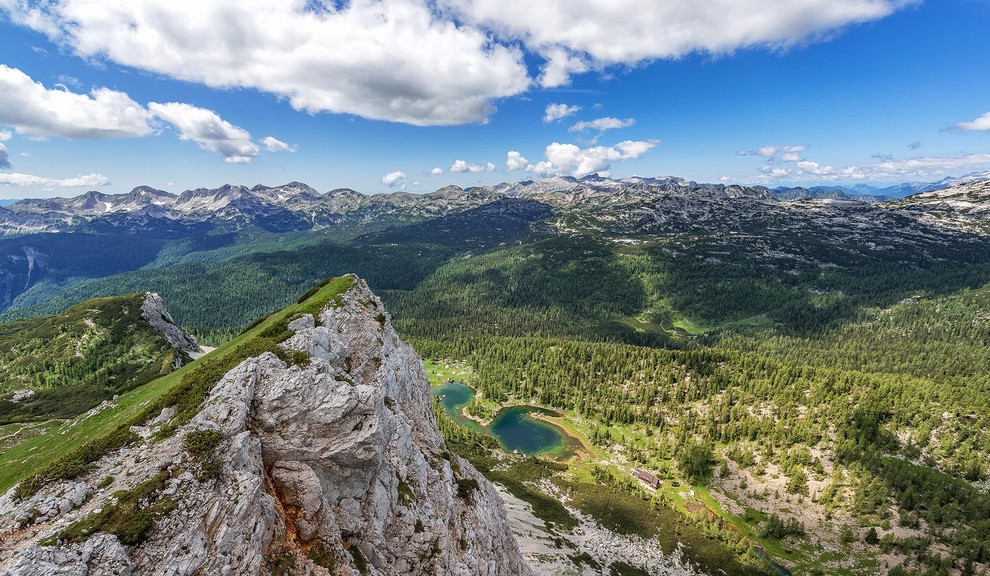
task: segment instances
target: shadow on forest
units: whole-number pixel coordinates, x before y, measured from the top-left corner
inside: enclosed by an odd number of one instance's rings
[[[871,251],[859,246],[825,245],[813,239],[805,243],[793,238],[768,250],[799,255],[807,260],[765,257],[765,247],[758,250],[752,246],[723,246],[701,241],[676,254],[660,248],[648,249],[651,265],[665,280],[661,289],[670,299],[675,309],[714,326],[763,314],[785,335],[812,336],[856,319],[864,307],[888,307],[914,295],[938,296],[981,287],[990,282],[990,240],[971,235],[966,241],[946,246],[937,241],[921,246],[914,244],[895,245],[884,251]]]
[[[40,305],[15,311],[6,318],[56,312],[90,297],[148,290],[161,293],[179,323],[206,331],[238,327],[285,305],[322,278],[354,271],[385,298],[407,337],[432,337],[445,329],[459,334],[518,335],[531,334],[676,347],[671,314],[682,314],[712,328],[752,317],[764,317],[782,334],[811,336],[856,319],[865,306],[890,306],[914,294],[944,295],[990,283],[990,241],[974,236],[916,235],[879,251],[841,238],[831,240],[821,231],[775,238],[767,230],[728,242],[716,236],[651,236],[641,245],[618,244],[600,236],[539,237],[533,228],[553,214],[549,205],[530,200],[504,199],[456,214],[387,229],[348,240],[340,238],[278,252],[248,254],[218,263],[181,263],[162,269],[142,269],[161,248],[161,242],[130,239],[129,250],[107,254],[106,237],[66,234],[39,235],[54,255],[48,264],[69,271],[87,267],[90,276],[108,276],[78,283],[56,292]],[[227,234],[195,245],[202,249],[232,244],[235,238]],[[0,242],[15,252],[32,236]]]

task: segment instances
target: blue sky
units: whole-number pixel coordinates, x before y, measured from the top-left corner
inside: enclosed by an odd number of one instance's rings
[[[791,185],[857,184],[928,180],[990,169],[990,43],[986,39],[990,2],[978,0],[781,0],[777,2],[746,0],[549,0],[536,4],[522,0],[361,0],[329,3],[237,1],[159,3],[135,0],[110,9],[95,0],[60,0],[42,5],[22,0],[0,0],[0,198],[77,194],[90,189],[121,193],[143,184],[175,192],[230,183],[275,185],[298,179],[322,191],[345,186],[369,193],[398,189],[427,192],[448,184],[470,185],[606,171],[613,177],[675,175],[699,181]]]

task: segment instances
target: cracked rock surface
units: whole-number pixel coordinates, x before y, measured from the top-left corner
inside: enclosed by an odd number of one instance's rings
[[[412,348],[399,340],[381,303],[358,278],[337,307],[325,308],[318,317],[304,316],[290,323],[295,334],[282,346],[310,353],[307,366],[290,366],[270,352],[248,359],[227,373],[214,387],[201,411],[174,435],[156,443],[146,440],[103,457],[85,478],[49,485],[30,499],[14,500],[11,492],[0,498],[0,576],[253,574],[414,575],[500,576],[530,574],[507,524],[505,509],[493,486],[465,461],[448,453],[436,425],[425,370]],[[74,542],[52,538],[76,521],[87,518],[118,502],[115,492],[130,490],[156,476],[161,486],[141,503],[148,509],[168,505],[140,544],[126,545],[115,536],[97,532]],[[185,435],[206,430],[221,438],[208,457],[194,457],[186,448]]]

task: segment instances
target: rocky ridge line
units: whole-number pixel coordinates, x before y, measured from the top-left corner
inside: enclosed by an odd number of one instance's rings
[[[52,484],[31,497],[17,502],[9,491],[0,502],[0,575],[133,574],[191,575],[196,574],[415,575],[501,576],[530,574],[508,527],[505,510],[493,486],[465,461],[448,453],[436,425],[425,370],[412,348],[399,340],[379,299],[357,278],[338,306],[295,319],[289,326],[295,334],[282,346],[309,355],[309,362],[291,366],[270,352],[244,361],[217,382],[201,412],[175,434],[157,442],[146,440],[103,457],[83,479]],[[78,524],[122,507],[129,497],[137,498],[141,509],[155,515],[154,527],[135,538],[124,530],[120,537],[100,532],[78,534]],[[146,438],[172,417],[168,410],[137,433]]]
[[[159,294],[148,291],[142,304],[142,317],[146,319],[154,329],[163,335],[170,345],[179,350],[186,352],[200,352],[201,348],[195,337],[189,334],[177,326],[166,308],[165,303]]]

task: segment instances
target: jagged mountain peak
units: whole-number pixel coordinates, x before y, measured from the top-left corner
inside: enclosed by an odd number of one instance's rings
[[[154,329],[163,335],[172,347],[185,352],[200,353],[201,348],[195,337],[181,329],[174,321],[171,315],[166,308],[164,299],[156,292],[147,292],[141,306],[142,317],[147,320]]]
[[[210,211],[218,210],[226,206],[235,199],[242,198],[250,194],[250,190],[246,186],[226,184],[216,189],[199,188],[182,192],[172,207],[181,212]]]
[[[449,185],[444,187],[440,188],[433,192],[428,194],[439,195],[459,194],[464,192],[464,189],[459,186],[455,185]]]
[[[359,195],[363,196],[364,195],[350,188],[338,188],[328,191],[327,194],[329,196],[340,196]]]
[[[318,191],[303,183],[295,181],[285,184],[272,187],[260,185],[256,185],[250,189],[251,193],[266,200],[276,203],[280,203],[288,201],[301,199],[313,201],[318,200],[321,196]]]
[[[0,538],[0,573],[4,576],[44,576],[68,573],[256,574],[278,572],[286,575],[387,576],[402,574],[524,576],[529,574],[507,524],[504,509],[492,485],[466,461],[448,452],[437,427],[424,366],[411,347],[399,339],[382,304],[362,280],[351,275],[324,283],[310,298],[271,317],[248,335],[289,333],[278,354],[260,349],[217,378],[200,410],[174,434],[151,440],[177,416],[168,408],[135,431],[143,440],[110,453],[79,479],[52,482],[30,497],[16,498],[13,490],[0,498],[0,526],[30,525]],[[122,531],[119,516],[137,513],[120,504],[140,497],[143,511],[155,520],[141,532]]]
[[[141,186],[127,194],[115,195],[92,192],[71,199],[21,200],[0,213],[0,234],[15,234],[70,230],[81,226],[98,229],[102,226],[119,231],[143,231],[155,226],[155,221],[167,221],[166,228],[204,224],[238,228],[253,226],[276,232],[333,226],[347,220],[365,222],[380,218],[414,219],[440,217],[479,206],[503,198],[533,199],[565,210],[584,210],[615,209],[647,203],[698,203],[702,212],[705,203],[733,201],[743,209],[747,201],[767,202],[810,200],[834,200],[881,203],[903,194],[903,189],[886,195],[881,188],[866,197],[854,189],[841,187],[787,188],[700,183],[672,176],[614,179],[599,175],[589,175],[581,179],[565,176],[465,188],[450,185],[424,195],[403,191],[366,195],[347,188],[340,188],[322,194],[305,184],[296,181],[277,186],[257,185],[251,188],[239,185],[226,184],[218,188],[198,188],[177,195]],[[973,181],[981,175],[973,174],[956,180]]]
[[[592,182],[610,180],[609,176],[604,176],[598,173],[593,173],[580,178],[579,180],[587,182]]]
[[[169,192],[144,185],[133,188],[127,195],[152,197],[153,198],[173,198],[177,196]]]

